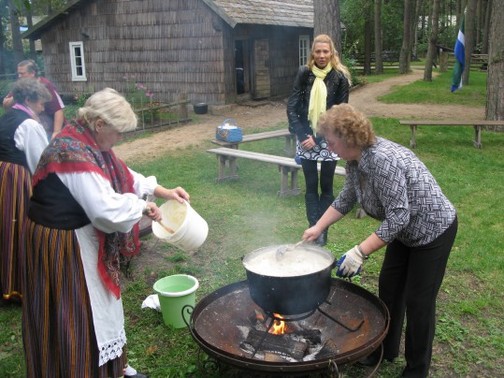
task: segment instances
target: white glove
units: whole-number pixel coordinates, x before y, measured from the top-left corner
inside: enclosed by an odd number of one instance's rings
[[[352,277],[359,274],[364,261],[368,257],[359,250],[358,246],[354,246],[353,248],[348,251],[337,261],[337,265],[338,269],[336,273],[338,277]]]

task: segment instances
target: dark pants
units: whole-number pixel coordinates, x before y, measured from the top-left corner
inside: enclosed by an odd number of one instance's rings
[[[333,161],[321,161],[320,184],[321,195],[333,196],[333,190],[334,174],[337,164],[337,160]],[[305,179],[306,189],[306,193],[309,194],[313,193],[318,195],[319,175],[317,168],[317,161],[313,160],[301,159],[301,162]]]
[[[435,330],[435,320],[436,298],[444,276],[448,258],[457,232],[457,218],[453,223],[442,235],[432,242],[426,245],[418,247],[408,247],[398,241],[394,241],[387,246],[386,252],[379,279],[379,297],[383,300],[390,312],[390,325],[388,333],[383,343],[384,347],[384,358],[391,360],[398,356],[404,318],[406,314],[405,355],[407,365],[403,373],[403,377],[427,377],[431,361],[432,347]]]

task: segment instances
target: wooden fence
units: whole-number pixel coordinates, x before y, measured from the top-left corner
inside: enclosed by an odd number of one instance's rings
[[[188,106],[191,102],[182,97],[176,102],[166,104],[162,103],[156,103],[150,104],[141,108],[134,108],[138,118],[138,126],[136,130],[130,133],[126,133],[126,136],[140,132],[162,128],[167,128],[189,122],[190,120]]]
[[[455,63],[455,58],[454,53],[442,51],[439,55],[439,68],[441,72],[448,71],[446,70],[452,69]],[[470,70],[487,70],[488,64],[488,54],[472,54],[471,57]]]

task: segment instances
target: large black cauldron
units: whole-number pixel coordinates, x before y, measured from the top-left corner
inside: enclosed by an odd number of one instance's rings
[[[243,264],[246,270],[251,299],[266,312],[288,315],[300,314],[312,311],[325,301],[331,288],[331,271],[335,265],[335,260],[331,253],[325,249],[309,244],[303,244],[299,246],[289,245],[280,245],[264,247],[247,254],[243,259]]]

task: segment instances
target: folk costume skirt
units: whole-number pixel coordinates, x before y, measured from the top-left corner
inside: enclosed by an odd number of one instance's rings
[[[81,256],[81,250],[74,230],[57,230],[38,225],[27,219],[25,294],[23,300],[23,337],[28,378],[101,377],[121,377],[126,363],[126,352],[100,366],[99,365],[99,351],[94,329],[92,311]]]
[[[23,263],[24,235],[24,222],[27,217],[28,202],[32,192],[31,185],[31,176],[29,171],[21,165],[8,162],[0,162],[0,206],[1,210],[0,225],[0,286],[3,298],[7,300],[15,298],[20,299],[22,296],[22,290],[21,286],[22,282]]]

